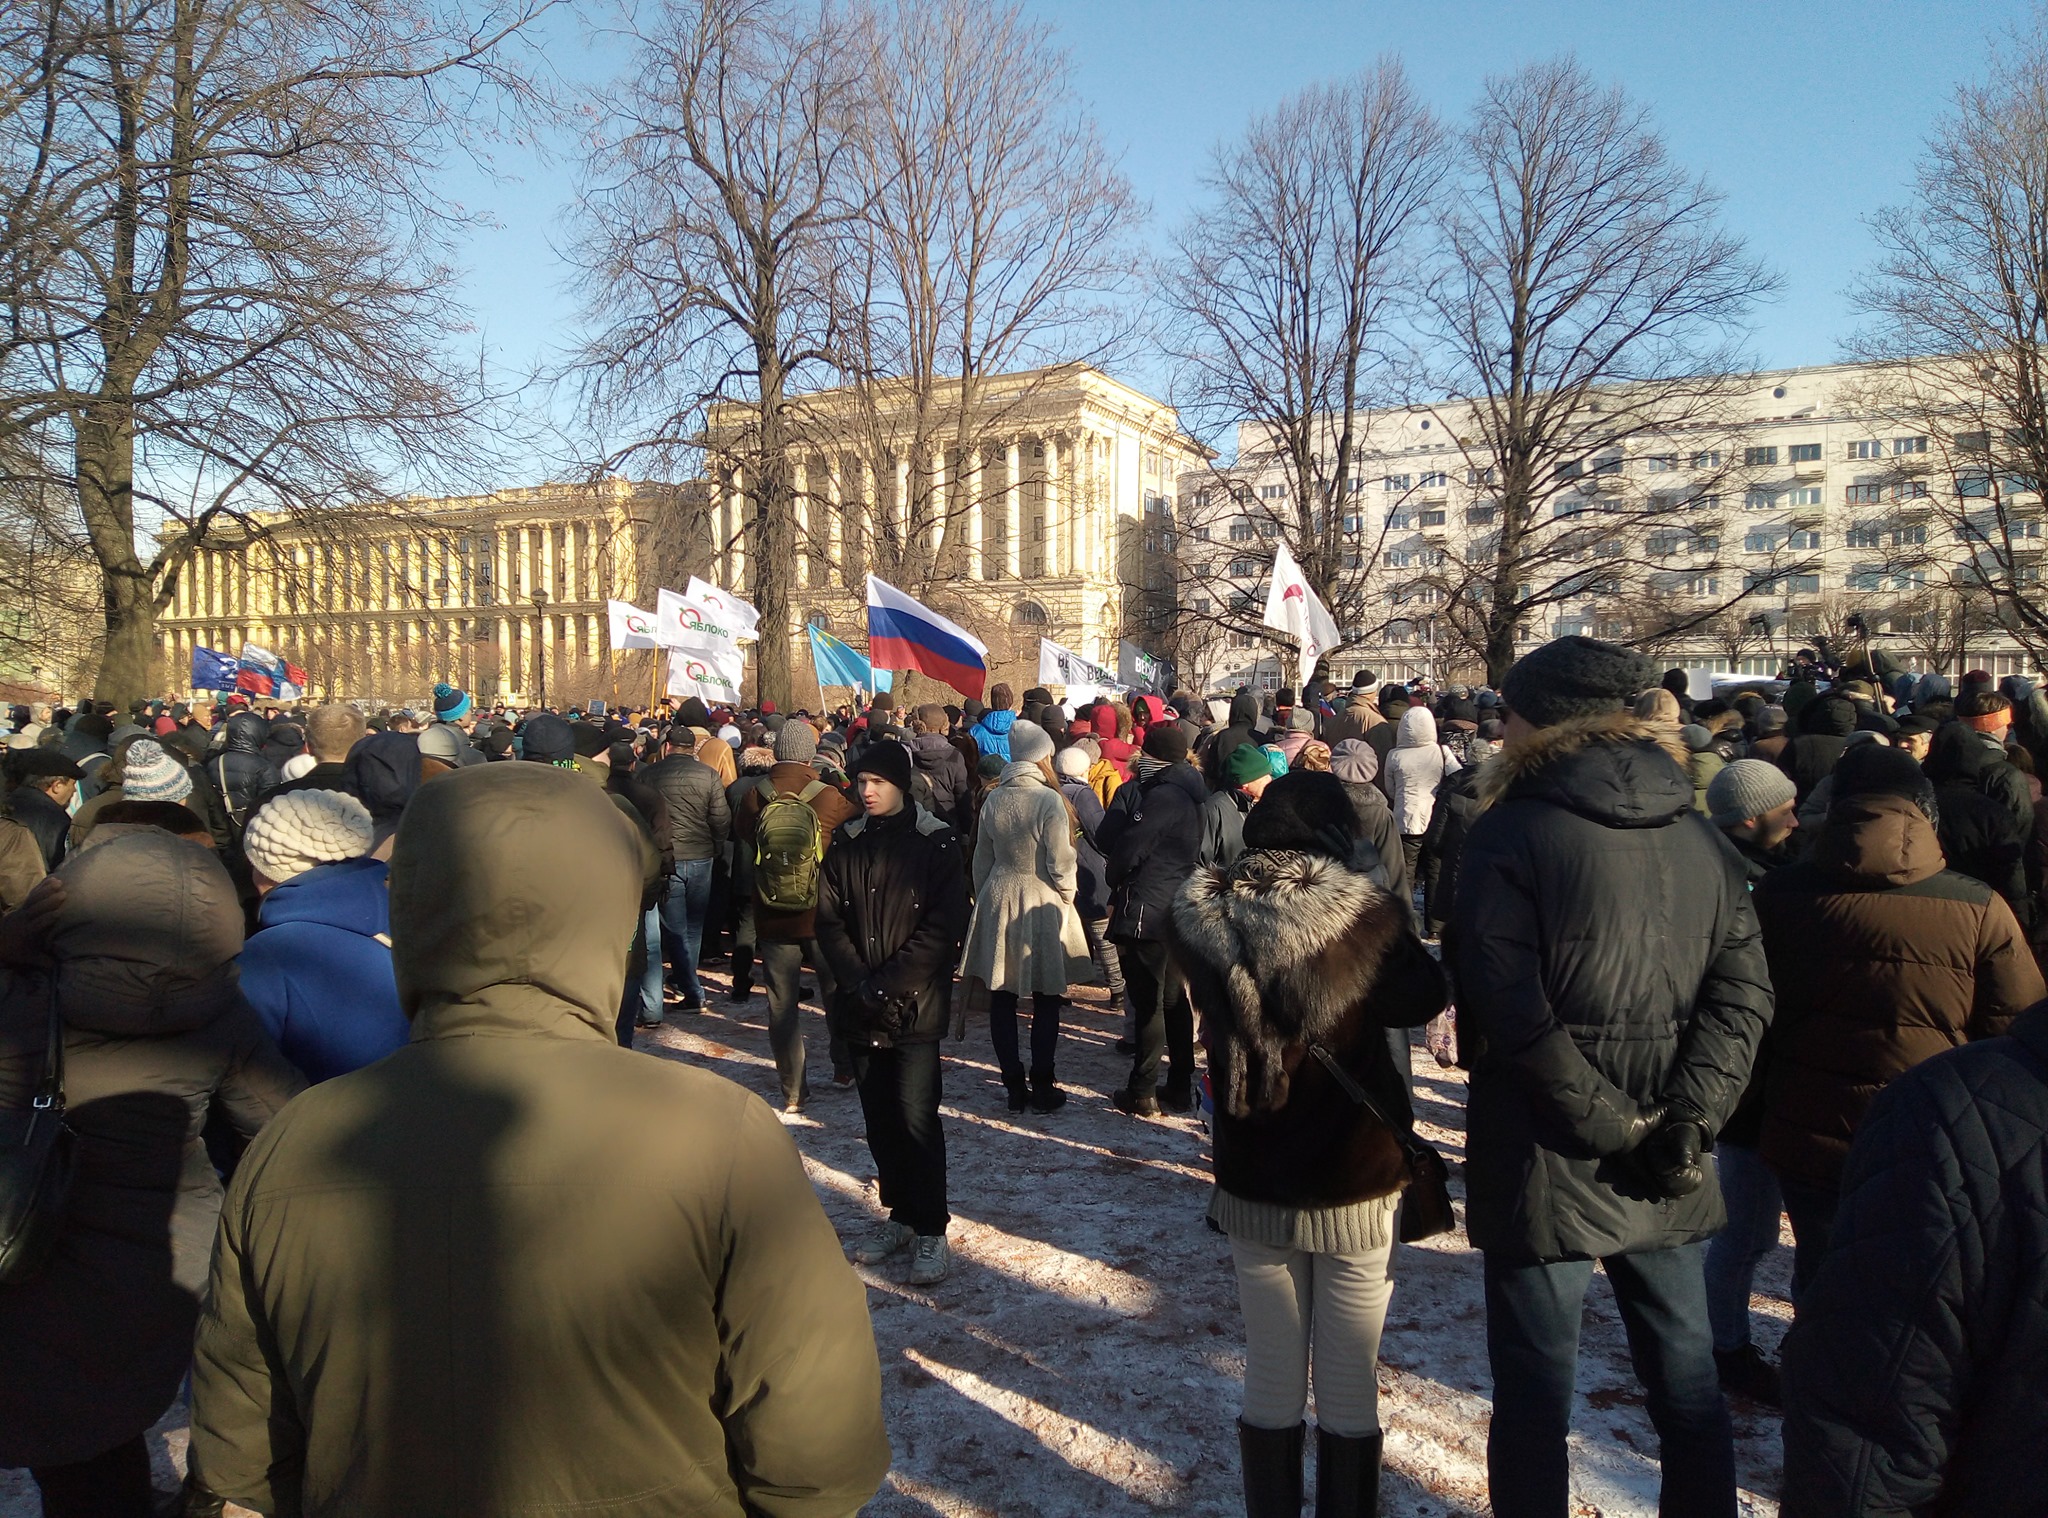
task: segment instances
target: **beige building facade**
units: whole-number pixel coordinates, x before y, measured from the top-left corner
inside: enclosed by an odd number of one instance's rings
[[[489,700],[569,702],[609,695],[623,677],[637,690],[647,677],[647,654],[613,657],[608,645],[606,600],[641,594],[646,546],[675,536],[676,517],[702,516],[696,492],[612,479],[597,485],[550,484],[467,497],[415,500],[263,522],[261,532],[215,541],[189,561],[157,626],[167,686],[183,689],[195,646],[237,654],[245,641],[256,643],[307,669],[312,695],[386,703],[417,703],[444,679]]]

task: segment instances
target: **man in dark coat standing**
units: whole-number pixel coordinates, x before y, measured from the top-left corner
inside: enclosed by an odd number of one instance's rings
[[[909,1280],[928,1285],[943,1279],[950,1267],[945,1149],[940,1114],[940,1041],[948,1019],[952,975],[971,910],[961,850],[955,832],[909,799],[913,773],[907,749],[893,740],[873,743],[851,771],[864,813],[836,830],[825,858],[816,921],[817,942],[838,985],[827,1013],[851,1055],[882,1199],[890,1217],[854,1246],[854,1260],[874,1265],[907,1248],[913,1251]]]
[[[1662,1450],[1662,1514],[1734,1518],[1736,1497],[1731,1425],[1711,1352],[1701,1246],[1724,1222],[1719,1186],[1702,1157],[1739,1099],[1773,1006],[1758,930],[1740,865],[1697,810],[1675,730],[1634,718],[1625,707],[1656,675],[1642,655],[1590,639],[1568,636],[1526,655],[1505,676],[1506,744],[1481,784],[1487,811],[1470,827],[1447,942],[1471,1079],[1468,1107],[1468,1232],[1485,1257],[1489,1355],[1496,1389],[1488,1452],[1491,1499],[1498,1518],[1563,1518],[1569,1502],[1567,1448],[1583,1300],[1596,1260],[1603,1263],[1624,1320]]]

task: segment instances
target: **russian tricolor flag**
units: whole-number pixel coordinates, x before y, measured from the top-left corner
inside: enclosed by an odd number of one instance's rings
[[[914,669],[940,680],[968,697],[980,699],[987,680],[987,647],[972,633],[934,612],[900,590],[871,575],[868,579],[869,660],[876,669]]]

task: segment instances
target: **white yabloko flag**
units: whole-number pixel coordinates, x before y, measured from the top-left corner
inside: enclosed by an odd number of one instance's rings
[[[737,630],[740,639],[756,638],[759,619],[759,611],[748,602],[696,576],[691,576],[685,594],[701,606],[716,620]]]
[[[651,649],[659,646],[656,615],[624,601],[608,600],[610,645],[616,650]]]
[[[680,701],[696,695],[709,704],[739,709],[746,656],[736,646],[721,652],[701,652],[679,649],[671,649],[666,693]]]
[[[1320,657],[1340,646],[1342,635],[1327,609],[1307,583],[1298,564],[1284,539],[1277,544],[1262,624],[1293,636],[1299,641],[1299,673],[1296,685],[1306,685]]]
[[[722,654],[736,650],[737,641],[748,634],[742,631],[729,613],[694,596],[663,588],[658,591],[656,639],[662,646],[685,649],[701,653]]]

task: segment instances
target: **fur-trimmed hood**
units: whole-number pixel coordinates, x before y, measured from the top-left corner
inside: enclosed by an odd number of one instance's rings
[[[1277,1109],[1286,1103],[1290,1079],[1282,1057],[1288,1045],[1333,1038],[1376,981],[1388,953],[1407,927],[1405,910],[1363,871],[1330,856],[1305,852],[1254,850],[1243,854],[1231,869],[1201,868],[1182,887],[1173,904],[1171,933],[1175,954],[1212,1045],[1227,1048],[1222,1108],[1233,1118]]]
[[[1532,796],[1548,800],[1612,827],[1663,826],[1691,808],[1694,800],[1685,741],[1673,726],[1626,712],[1567,720],[1506,743],[1482,768],[1477,788],[1483,808],[1513,797]]]

